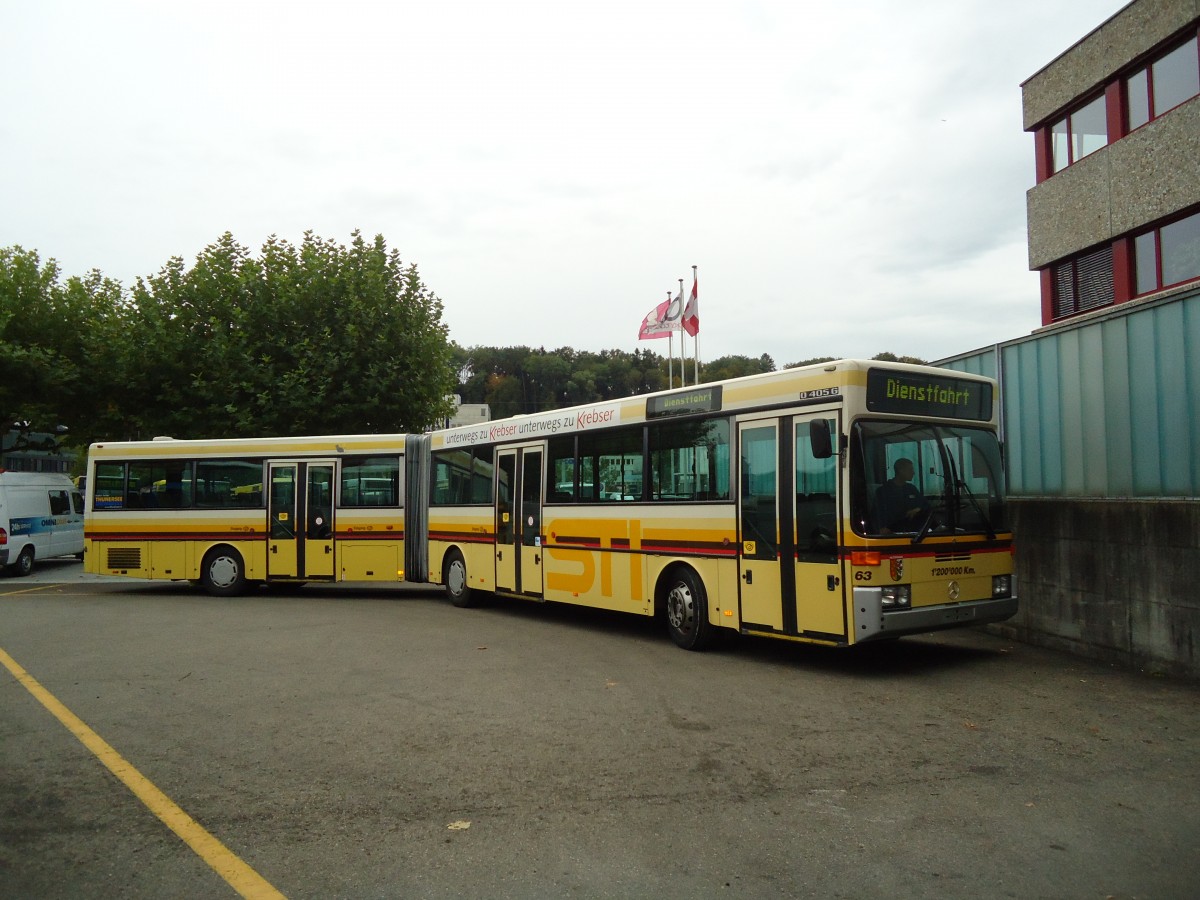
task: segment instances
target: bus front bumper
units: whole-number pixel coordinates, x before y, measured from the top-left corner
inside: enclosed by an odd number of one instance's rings
[[[883,610],[881,592],[878,588],[855,588],[854,593],[855,643],[859,643],[964,626],[988,624],[1008,619],[1018,611],[1018,601],[1016,597],[980,600],[896,610]]]

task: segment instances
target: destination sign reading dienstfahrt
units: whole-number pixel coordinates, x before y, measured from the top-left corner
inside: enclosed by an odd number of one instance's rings
[[[647,398],[646,418],[651,419],[667,416],[684,415],[721,410],[722,387],[716,386],[695,388],[668,395]]]
[[[985,421],[990,420],[992,415],[992,384],[949,376],[943,377],[880,369],[869,369],[867,383],[867,407],[869,411],[912,415],[945,417]]]

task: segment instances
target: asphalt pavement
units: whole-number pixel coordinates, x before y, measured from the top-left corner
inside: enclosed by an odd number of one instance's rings
[[[186,585],[84,576],[77,562],[44,561],[30,579],[0,578],[0,677],[0,897],[212,897],[259,896],[378,898],[405,897],[1196,897],[1200,843],[1200,685],[1116,669],[968,629],[841,651],[760,639],[734,639],[707,653],[682,652],[649,619],[505,600],[481,609],[455,609],[437,591],[409,586],[335,585],[217,600]]]

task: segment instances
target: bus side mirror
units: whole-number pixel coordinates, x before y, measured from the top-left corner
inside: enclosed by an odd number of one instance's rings
[[[809,437],[812,456],[815,459],[826,459],[833,456],[833,452],[829,420],[825,419],[816,419],[809,422]]]

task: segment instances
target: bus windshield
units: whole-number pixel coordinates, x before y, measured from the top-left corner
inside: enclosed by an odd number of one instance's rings
[[[995,434],[985,429],[958,425],[935,425],[862,420],[854,426],[851,444],[852,527],[863,536],[904,535],[917,544],[927,535],[982,534],[993,539],[997,532],[1008,531],[1000,450]]]

